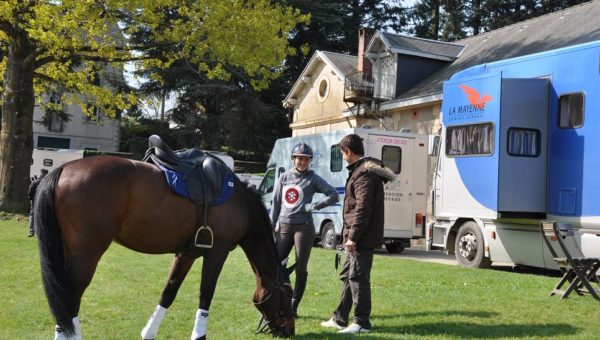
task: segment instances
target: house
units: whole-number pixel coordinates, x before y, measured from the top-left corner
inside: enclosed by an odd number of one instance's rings
[[[119,151],[120,132],[119,127],[119,122],[102,114],[98,109],[92,117],[84,114],[79,106],[75,105],[70,105],[65,108],[66,112],[71,115],[70,119],[67,123],[56,119],[45,124],[41,123],[45,112],[38,104],[34,109],[34,122],[33,127],[34,147],[39,148],[46,148],[69,149],[92,150],[115,152]]]
[[[450,43],[436,41],[383,32],[359,31],[359,57],[337,55],[337,59],[342,59],[351,64],[352,57],[356,60],[355,69],[345,63],[345,75],[340,71],[335,73],[336,85],[343,84],[342,88],[331,88],[337,95],[329,99],[342,101],[338,103],[328,103],[317,110],[307,103],[315,101],[319,84],[315,81],[301,82],[303,76],[309,76],[312,80],[330,76],[331,70],[324,66],[312,65],[315,55],[284,101],[284,106],[295,112],[291,126],[293,136],[345,127],[360,127],[364,125],[390,130],[400,130],[421,133],[433,133],[438,132],[443,82],[456,72],[476,65],[592,41],[600,39],[600,1],[592,1],[566,9]],[[319,55],[331,55],[331,53],[319,51]]]
[[[118,152],[120,140],[120,126],[118,120],[110,117],[99,108],[94,108],[91,115],[86,115],[78,104],[63,105],[63,111],[70,116],[67,122],[57,119],[46,120],[45,115],[46,108],[39,103],[35,103],[33,119],[34,148],[74,149],[83,150],[92,150],[106,152]],[[105,77],[109,76],[113,78],[123,76],[122,72],[105,65],[103,70],[104,75],[98,74],[96,80],[98,86],[107,87],[112,86]],[[42,96],[44,103],[60,104],[61,95],[54,93],[49,93]],[[83,103],[88,102],[89,98],[80,98]]]

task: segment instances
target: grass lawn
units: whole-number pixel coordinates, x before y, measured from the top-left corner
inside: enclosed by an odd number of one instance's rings
[[[547,295],[559,278],[488,270],[471,270],[459,267],[380,256],[375,256],[372,278],[373,292],[372,332],[361,338],[384,339],[451,339],[474,338],[490,339],[507,338],[596,339],[600,333],[600,304],[590,297],[573,296],[563,301]],[[80,315],[84,337],[88,339],[139,339],[139,333],[155,307],[166,278],[172,255],[156,256],[139,254],[114,244],[100,262],[95,276],[83,299]],[[26,218],[0,221],[0,339],[47,339],[53,337],[53,322],[41,285],[36,239],[27,238]],[[251,301],[255,278],[240,248],[232,252],[222,272],[210,312],[208,335],[214,339],[264,339],[268,337],[253,335],[259,316]],[[318,323],[329,318],[338,301],[339,283],[333,268],[333,252],[315,248],[309,264],[309,282],[296,327],[297,338],[306,339],[332,339],[345,338],[330,330],[321,328]],[[201,259],[193,267],[160,329],[159,339],[186,339],[190,336],[197,307]]]

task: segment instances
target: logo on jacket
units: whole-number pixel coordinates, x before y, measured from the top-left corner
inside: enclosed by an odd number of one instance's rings
[[[303,198],[303,191],[299,186],[295,185],[285,185],[282,190],[283,194],[283,201],[284,205],[288,208],[292,208],[296,206],[300,202],[302,202]]]
[[[469,103],[473,106],[479,110],[484,110],[486,103],[494,99],[488,94],[481,96],[479,92],[475,89],[471,87],[464,85],[458,85],[466,95]]]

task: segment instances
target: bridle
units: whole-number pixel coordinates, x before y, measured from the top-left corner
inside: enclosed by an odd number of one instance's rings
[[[286,322],[285,318],[284,301],[286,293],[285,287],[285,283],[279,282],[278,279],[274,288],[268,292],[267,296],[263,300],[258,302],[254,302],[254,304],[257,308],[267,302],[272,298],[274,293],[279,292],[280,296],[279,302],[279,306],[277,318],[274,324],[270,321],[266,319],[263,313],[261,313],[262,315],[256,330],[255,334],[269,334],[274,336],[275,332],[280,330],[284,327]]]

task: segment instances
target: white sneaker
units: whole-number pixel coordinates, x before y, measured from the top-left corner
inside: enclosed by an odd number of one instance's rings
[[[354,334],[367,333],[371,330],[362,327],[359,325],[355,323],[352,323],[352,324],[345,328],[339,331],[338,333],[347,334]]]
[[[332,328],[343,329],[344,327],[340,325],[335,321],[333,317],[332,318],[319,324],[323,327]]]

